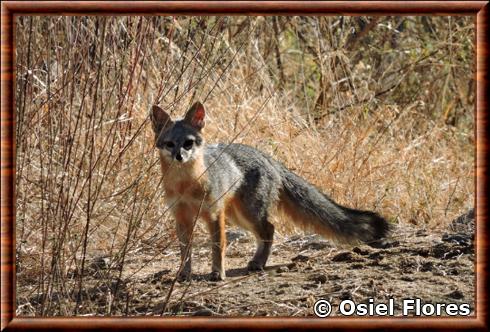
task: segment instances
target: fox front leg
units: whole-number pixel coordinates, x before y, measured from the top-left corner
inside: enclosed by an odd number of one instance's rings
[[[191,276],[191,267],[192,245],[191,241],[192,237],[193,227],[193,223],[192,219],[187,217],[185,207],[179,207],[176,214],[176,230],[180,245],[182,267],[177,278],[179,281],[190,280]]]
[[[212,270],[210,278],[214,281],[223,280],[226,278],[225,271],[225,257],[226,245],[225,222],[225,215],[223,210],[214,221],[208,223],[208,227],[210,234],[212,245]]]

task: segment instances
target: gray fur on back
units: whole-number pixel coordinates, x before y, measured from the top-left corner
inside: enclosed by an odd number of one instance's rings
[[[359,240],[366,242],[385,236],[389,229],[387,222],[374,212],[351,209],[340,205],[331,200],[328,196],[302,178],[287,169],[284,165],[252,147],[240,144],[219,144],[205,146],[205,164],[210,167],[216,167],[214,171],[209,172],[210,182],[213,186],[212,191],[232,187],[250,212],[261,220],[266,220],[271,207],[277,203],[281,193],[285,193],[298,209],[321,227],[325,227],[333,234],[335,239],[345,242],[353,242]],[[233,186],[233,181],[237,181]]]

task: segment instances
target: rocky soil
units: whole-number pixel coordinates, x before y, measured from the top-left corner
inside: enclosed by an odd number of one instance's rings
[[[167,248],[163,259],[153,260],[154,252],[160,249],[150,247],[130,255],[120,279],[115,271],[111,278],[107,278],[108,260],[100,256],[92,261],[90,272],[85,279],[88,291],[84,292],[80,315],[160,315],[163,310],[165,315],[267,316],[312,316],[314,303],[320,299],[329,300],[334,310],[331,315],[339,315],[338,305],[342,300],[350,299],[357,303],[368,303],[371,298],[376,303],[387,303],[390,298],[394,299],[396,316],[401,314],[400,307],[403,298],[419,298],[424,303],[467,303],[474,315],[475,294],[474,215],[471,211],[454,221],[446,231],[437,233],[408,227],[396,227],[391,238],[382,242],[348,248],[339,247],[314,235],[285,237],[277,239],[267,267],[263,272],[249,274],[245,267],[253,253],[255,245],[253,237],[242,231],[233,229],[228,231],[227,276],[225,281],[215,282],[209,281],[210,263],[210,248],[203,235],[195,240],[193,256],[194,278],[189,282],[175,282],[175,276],[179,262],[178,247]],[[28,302],[19,301],[18,315],[37,315],[39,299],[31,297]],[[29,288],[20,285],[18,289],[20,295]]]

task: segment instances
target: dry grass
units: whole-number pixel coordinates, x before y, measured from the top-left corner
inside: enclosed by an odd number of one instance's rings
[[[174,231],[159,182],[161,177],[147,112],[152,104],[158,104],[176,116],[182,115],[194,100],[203,100],[209,115],[206,131],[208,142],[237,142],[249,144],[274,156],[339,202],[352,207],[377,210],[394,223],[411,224],[430,229],[442,228],[474,203],[474,140],[473,21],[468,18],[434,17],[379,18],[371,26],[372,18],[305,17],[147,17],[18,17],[16,31],[17,189],[17,283],[24,303],[37,296],[32,312],[38,315],[67,315],[87,313],[97,304],[84,297],[85,279],[92,257],[109,256],[110,272],[101,283],[116,282],[116,291],[128,256],[148,246],[164,249],[173,243]],[[165,259],[158,254],[153,261]],[[105,313],[113,313],[109,304]]]

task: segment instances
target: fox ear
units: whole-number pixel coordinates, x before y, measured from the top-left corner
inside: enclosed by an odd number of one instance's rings
[[[150,117],[152,122],[154,132],[158,134],[160,133],[162,129],[174,123],[171,119],[170,115],[163,110],[163,109],[156,105],[153,105],[150,113]]]
[[[201,130],[205,125],[205,111],[204,106],[199,102],[197,102],[193,104],[193,105],[187,112],[185,116],[184,121],[191,125],[193,127],[199,130]]]

